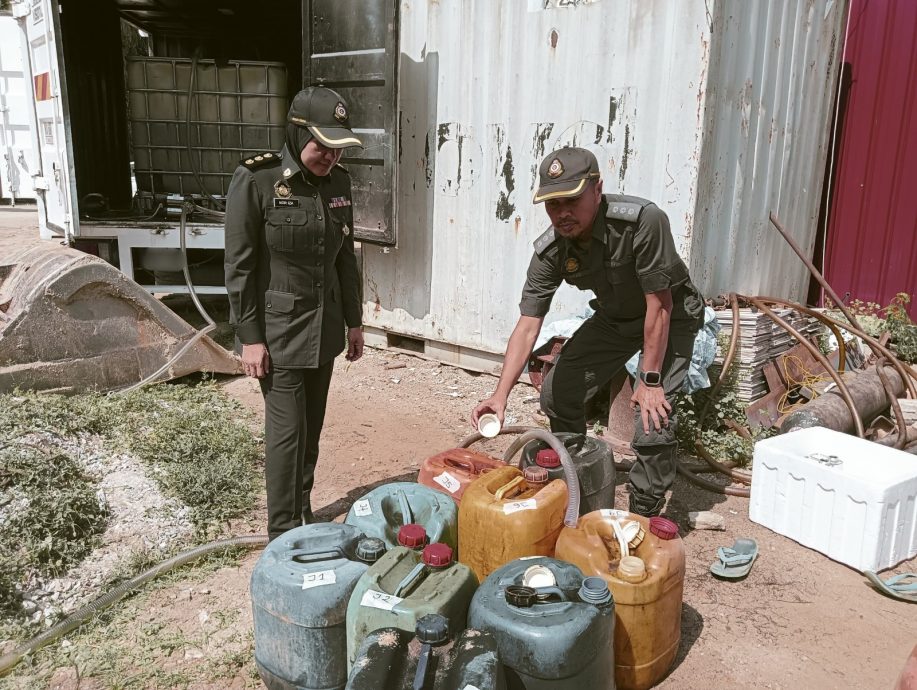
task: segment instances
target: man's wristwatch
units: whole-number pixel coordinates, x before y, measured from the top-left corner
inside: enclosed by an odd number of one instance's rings
[[[642,383],[648,387],[660,387],[662,382],[661,379],[661,373],[657,371],[641,371],[639,375]]]

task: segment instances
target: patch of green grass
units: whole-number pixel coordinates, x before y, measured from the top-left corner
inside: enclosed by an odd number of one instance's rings
[[[108,512],[97,497],[95,480],[86,474],[77,459],[67,454],[12,440],[0,443],[0,504],[4,521],[0,527],[0,612],[6,615],[16,615],[20,609],[20,602],[14,588],[30,572],[36,572],[46,577],[58,576],[85,557],[98,543],[98,537],[107,524]]]
[[[45,433],[67,438],[88,434],[100,436],[107,452],[127,452],[146,465],[165,493],[189,506],[199,542],[218,532],[225,521],[252,508],[257,489],[257,462],[261,454],[260,444],[247,425],[244,409],[221,392],[212,380],[197,384],[159,384],[125,395],[86,394],[73,396],[25,394],[0,395],[0,609],[0,614],[11,614],[20,607],[14,585],[24,583],[34,574],[56,577],[81,560],[97,544],[98,534],[104,531],[107,513],[96,497],[97,480],[85,473],[78,459],[51,444],[42,447],[34,434]]]

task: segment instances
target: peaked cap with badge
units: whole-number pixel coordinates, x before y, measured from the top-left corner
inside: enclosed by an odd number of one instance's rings
[[[345,100],[336,92],[326,87],[318,86],[307,88],[297,93],[292,102],[288,115],[288,123],[307,128],[311,135],[327,147],[336,149],[354,146],[362,147],[362,141],[352,132],[349,117],[349,109]]]
[[[541,203],[551,199],[577,197],[585,190],[588,182],[600,179],[599,165],[596,158],[590,151],[580,148],[566,147],[549,154],[542,162],[539,169],[539,185],[532,203]]]

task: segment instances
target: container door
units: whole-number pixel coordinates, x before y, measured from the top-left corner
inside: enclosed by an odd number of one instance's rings
[[[395,245],[395,222],[396,108],[397,0],[303,0],[304,63],[303,80],[305,86],[323,84],[341,93],[350,105],[352,122],[365,147],[362,151],[356,148],[347,150],[342,163],[352,173],[355,237],[360,241],[384,245]]]
[[[33,148],[38,154],[38,169],[32,171],[33,183],[38,204],[41,236],[49,239],[52,235],[61,235],[68,239],[78,234],[72,148],[67,107],[67,96],[60,40],[59,4],[57,0],[19,0],[13,4],[13,15],[18,19],[23,35],[23,57],[29,91]]]

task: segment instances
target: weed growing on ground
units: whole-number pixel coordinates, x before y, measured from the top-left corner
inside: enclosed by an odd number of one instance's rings
[[[711,395],[714,386],[688,394],[679,394],[675,407],[678,412],[677,438],[681,449],[692,454],[696,452],[695,440],[700,440],[710,455],[721,461],[733,463],[740,466],[747,466],[751,459],[755,442],[774,434],[776,430],[757,427],[750,430],[752,439],[744,438],[728,427],[727,422],[731,420],[746,426],[746,405],[739,399],[737,387],[738,357],[732,363],[723,383],[709,407],[703,425],[699,427],[700,416]],[[728,336],[721,334],[718,344],[724,359],[728,344]],[[710,373],[711,384],[715,383],[717,377]]]
[[[256,463],[260,455],[259,443],[245,423],[242,408],[224,395],[212,381],[196,384],[159,384],[125,395],[83,394],[70,397],[24,393],[0,395],[0,614],[8,615],[20,609],[16,585],[23,586],[34,575],[55,577],[77,563],[98,544],[98,535],[105,529],[107,512],[97,497],[98,480],[86,474],[78,458],[63,449],[70,445],[47,442],[49,436],[67,440],[87,434],[100,436],[109,451],[129,453],[146,465],[165,493],[188,505],[200,542],[219,530],[223,522],[251,508],[257,488]]]
[[[902,361],[913,364],[917,362],[917,326],[910,317],[907,310],[913,298],[908,293],[899,292],[885,308],[876,303],[854,299],[847,307],[865,332],[878,340],[887,331],[890,335],[891,348]],[[827,299],[826,304],[830,315],[845,322],[847,317]]]
[[[20,611],[20,601],[15,588],[22,584],[28,573],[35,572],[47,577],[58,576],[85,557],[98,543],[98,535],[106,528],[108,512],[97,496],[95,480],[87,474],[75,458],[65,453],[13,439],[0,442],[0,614],[13,615]]]

